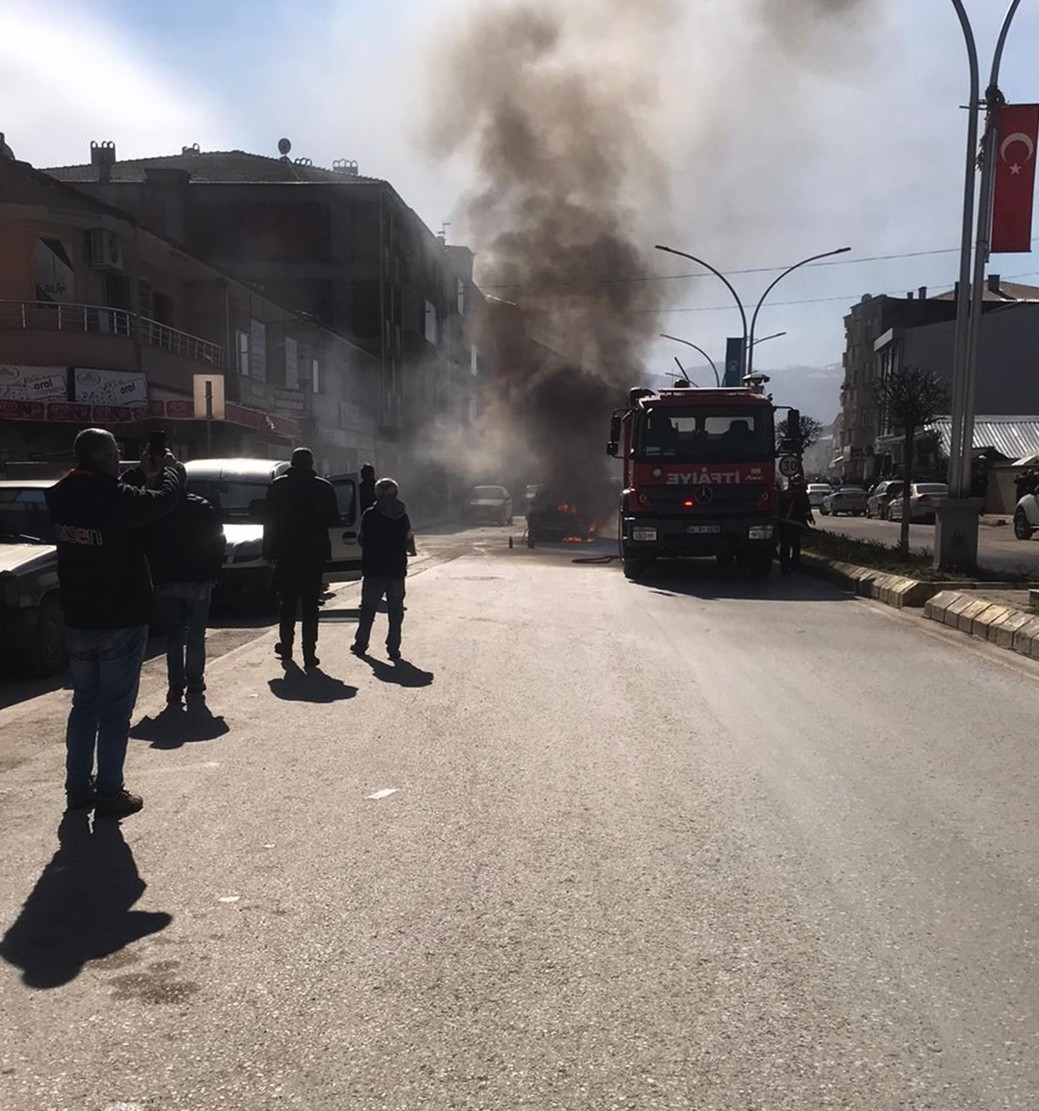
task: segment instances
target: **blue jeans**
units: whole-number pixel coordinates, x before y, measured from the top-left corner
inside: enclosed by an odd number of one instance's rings
[[[64,628],[73,692],[73,700],[67,726],[66,792],[86,793],[93,790],[102,797],[117,795],[123,788],[123,769],[132,713],[137,697],[140,676],[147,640],[147,625],[96,630]],[[97,779],[93,775],[96,749]]]
[[[382,598],[386,598],[389,628],[386,643],[388,652],[392,654],[400,651],[402,625],[404,613],[405,578],[364,577],[363,581],[359,619],[354,643],[361,650],[367,649],[376,612]]]
[[[214,582],[184,582],[158,584],[156,591],[166,644],[168,682],[171,687],[184,688],[193,693],[202,691],[205,665],[205,639]]]

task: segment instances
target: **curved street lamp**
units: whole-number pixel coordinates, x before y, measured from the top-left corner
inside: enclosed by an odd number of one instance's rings
[[[663,245],[657,244],[655,249],[680,256],[691,260],[699,265],[703,266],[722,281],[734,298],[741,317],[743,332],[744,362],[745,364],[748,332],[746,312],[743,304],[737,292],[725,275],[704,260],[682,251]]]
[[[754,340],[754,344],[758,345],[763,342],[786,335],[787,331],[782,331],[763,337]]]
[[[749,342],[746,346],[746,371],[744,377],[749,376],[752,372],[753,364],[754,332],[758,315],[763,304],[770,293],[781,280],[794,271],[814,261],[840,254],[849,252],[851,248],[846,246],[840,248],[808,257],[789,267],[778,275],[764,291],[756,306],[751,320],[749,336]]]
[[[661,333],[661,337],[690,346],[702,355],[710,365],[714,374],[716,385],[720,386],[720,380],[716,364],[706,352],[696,344],[682,338],[667,334]]]
[[[747,377],[752,372],[754,337],[754,330],[758,314],[764,301],[772,290],[782,279],[795,270],[812,262],[850,251],[851,247],[844,247],[808,257],[789,267],[778,275],[765,290],[757,304],[748,330],[746,311],[738,294],[728,279],[718,270],[702,259],[685,252],[664,245],[656,244],[655,249],[684,257],[704,267],[721,280],[732,294],[739,310],[743,326],[743,334],[741,378]]]

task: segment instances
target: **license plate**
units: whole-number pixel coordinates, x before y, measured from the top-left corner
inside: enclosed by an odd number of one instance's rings
[[[720,525],[716,524],[706,524],[702,525],[688,525],[685,531],[690,534],[716,534],[720,533],[721,529]]]

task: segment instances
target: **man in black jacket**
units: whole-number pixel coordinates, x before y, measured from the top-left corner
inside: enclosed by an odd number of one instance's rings
[[[292,659],[297,604],[301,610],[302,642],[305,667],[317,667],[318,609],[324,566],[332,558],[328,530],[341,522],[333,485],[315,474],[312,451],[298,447],[293,453],[289,471],[275,480],[267,489],[263,545],[263,557],[276,565],[277,582],[281,592],[280,639],[274,650],[285,663]]]
[[[69,808],[94,808],[97,815],[119,817],[138,811],[144,802],[124,788],[123,771],[131,717],[136,700],[153,601],[153,590],[146,553],[144,527],[172,510],[181,495],[181,483],[172,454],[153,461],[148,453],[141,460],[142,471],[159,482],[157,490],[138,489],[119,480],[118,446],[110,431],[89,428],[79,433],[73,443],[78,466],[46,493],[57,549],[59,583],[73,692],[66,736],[66,795]]]
[[[189,699],[204,692],[205,642],[212,592],[223,564],[226,542],[218,513],[207,500],[189,492],[178,503],[174,510],[148,527],[148,556],[155,585],[166,643],[168,683],[167,704],[179,706],[186,690]]]
[[[398,485],[392,478],[382,478],[375,484],[376,502],[362,515],[359,538],[362,549],[362,592],[359,621],[351,651],[361,657],[367,652],[372,627],[378,606],[386,598],[389,625],[386,646],[390,660],[401,659],[401,641],[408,554],[415,555],[413,534],[404,503],[398,499]]]

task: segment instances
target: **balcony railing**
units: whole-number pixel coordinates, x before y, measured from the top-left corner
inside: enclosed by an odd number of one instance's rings
[[[223,349],[218,345],[140,315],[138,319],[142,342],[162,348],[187,359],[210,366],[217,367],[223,366]]]
[[[224,350],[219,345],[126,310],[100,306],[46,302],[0,301],[0,330],[58,331],[85,334],[98,334],[128,337],[138,335],[142,342],[207,366],[220,367],[224,366]]]

